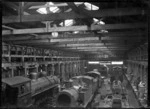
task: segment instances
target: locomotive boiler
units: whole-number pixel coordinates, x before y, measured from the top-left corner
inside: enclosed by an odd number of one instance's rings
[[[13,106],[18,107],[29,107],[33,105],[39,105],[42,101],[46,99],[47,97],[52,96],[53,92],[58,89],[58,86],[60,82],[58,78],[55,76],[45,76],[38,78],[37,79],[37,74],[34,73],[32,76],[32,78],[30,79],[26,77],[21,76],[17,76],[10,78],[6,78],[2,79],[3,87],[4,85],[3,89],[2,94],[3,92],[3,99],[4,97],[3,103],[2,103],[4,107],[8,106],[13,107]]]
[[[100,79],[99,81],[100,77],[100,73],[95,72],[93,71],[94,72],[89,72],[82,76],[76,76],[70,79],[68,83],[67,82],[67,86],[65,83],[66,88],[59,92],[59,93],[56,98],[56,106],[59,107],[86,107],[90,101],[91,101],[93,96],[97,90],[100,84],[99,85]]]

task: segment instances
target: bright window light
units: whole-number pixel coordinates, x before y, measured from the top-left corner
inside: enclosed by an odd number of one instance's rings
[[[69,26],[73,25],[73,19],[68,19],[70,20],[65,20],[65,26]],[[61,22],[60,25],[63,26],[63,22]]]
[[[106,30],[101,30],[96,33],[108,33],[108,31]]]
[[[75,5],[78,6],[84,3],[82,2],[74,2]]]
[[[105,33],[109,33],[108,32],[107,30],[101,30],[101,32]]]
[[[88,64],[99,64],[99,61],[89,61]]]
[[[41,14],[47,14],[46,8],[40,8],[36,11],[39,12]]]
[[[85,5],[87,10],[98,10],[100,8],[96,6],[91,4],[92,3],[85,2],[84,5]]]
[[[112,61],[112,64],[122,65],[123,63],[123,61]]]
[[[79,31],[74,31],[74,35],[75,34],[79,33]]]
[[[99,20],[95,18],[93,18],[94,22],[98,22]]]
[[[49,10],[54,13],[55,13],[60,10],[59,9],[58,7],[50,7]],[[49,1],[49,5],[54,5],[54,3],[50,2]]]
[[[54,37],[58,37],[58,32],[52,32],[52,36]]]
[[[40,8],[36,11],[39,12],[41,14],[47,14],[47,11],[45,7],[44,8]],[[49,10],[54,13],[58,12],[59,11],[60,11],[58,7],[49,7]],[[50,2],[49,1],[49,5],[54,5],[54,3]]]
[[[94,22],[101,25],[105,25],[105,22],[101,21],[102,20],[99,21],[98,19],[94,18],[93,17]]]
[[[69,9],[64,12],[70,12],[72,9],[70,7]]]
[[[106,25],[105,24],[105,22],[101,21],[100,20],[98,24]]]

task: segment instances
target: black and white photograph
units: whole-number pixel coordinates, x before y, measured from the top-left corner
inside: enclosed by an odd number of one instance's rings
[[[64,108],[64,109],[71,108],[86,108],[90,109],[95,108],[150,108],[150,103],[149,90],[150,84],[148,80],[150,77],[148,60],[150,33],[150,0],[104,0],[77,2],[57,1],[45,1],[41,2],[23,1],[14,2],[5,0],[1,1],[2,21],[2,35],[1,44],[2,48],[1,63],[1,104],[0,108]]]

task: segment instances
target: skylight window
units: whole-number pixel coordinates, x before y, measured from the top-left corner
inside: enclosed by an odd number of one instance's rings
[[[36,11],[39,12],[41,14],[47,14],[46,8],[40,8]]]
[[[98,22],[99,20],[95,18],[93,18],[94,22]]]
[[[104,24],[106,23],[101,20],[99,20],[95,18],[93,18],[94,22],[101,25],[106,25]]]
[[[50,7],[49,10],[54,13],[55,13],[60,10],[59,9],[58,7]],[[49,5],[54,5],[54,3],[50,2],[49,1]]]
[[[88,61],[88,64],[99,64],[99,61]]]
[[[73,25],[73,19],[68,19],[70,20],[65,20],[65,26],[69,26]],[[63,22],[61,22],[60,25],[63,26]]]
[[[74,2],[75,5],[78,6],[84,3],[82,2]]]
[[[105,22],[101,21],[100,20],[98,24],[106,25],[105,24]]]
[[[84,5],[85,5],[87,10],[98,10],[100,8],[96,6],[91,4],[92,3],[85,2]]]
[[[75,34],[79,33],[79,31],[74,31],[74,35]]]
[[[60,11],[58,7],[52,7],[54,6],[50,7],[49,6],[49,10],[53,13],[57,13],[56,12]],[[41,14],[47,14],[47,11],[45,7],[41,8],[40,8],[36,11],[39,12]],[[50,2],[47,4],[46,3],[46,7],[48,5],[54,5],[54,3]]]
[[[123,61],[112,61],[112,64],[117,64],[118,65],[123,64]]]
[[[101,30],[96,33],[108,33],[108,31],[106,30]]]
[[[101,32],[105,33],[109,33],[108,32],[107,30],[101,30]]]
[[[72,9],[70,7],[69,9],[64,12],[70,12]]]

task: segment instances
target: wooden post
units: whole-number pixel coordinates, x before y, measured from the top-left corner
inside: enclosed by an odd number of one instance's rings
[[[24,66],[25,77],[29,76],[28,75],[27,72],[28,74],[26,66]]]
[[[48,64],[45,64],[45,71],[47,74],[47,70]]]
[[[38,71],[39,65],[36,65],[36,72],[39,73]]]
[[[147,23],[148,21],[147,26],[147,31],[148,43],[150,40],[150,13],[149,15],[150,11],[150,1],[149,3],[147,15]],[[150,97],[149,96],[147,96],[147,100],[148,102],[147,103],[149,107],[150,105]],[[147,89],[149,89],[150,83],[148,82],[148,84],[147,87],[148,85]],[[150,78],[149,75],[150,75],[149,72],[147,78],[148,76],[148,81],[149,79]],[[149,95],[150,94],[150,90],[148,90],[148,95]],[[150,47],[148,47],[148,51],[150,51]],[[150,68],[150,64],[148,64],[148,68]]]
[[[52,64],[52,75],[54,75],[55,67],[54,69],[54,64]]]
[[[8,58],[9,58],[8,62],[11,62],[10,52],[11,48],[10,50],[10,45],[8,43]]]
[[[12,66],[11,70],[12,68],[12,77],[14,77],[14,68]]]
[[[65,79],[65,63],[62,63],[62,70],[61,68],[62,74],[62,81],[66,80]]]
[[[60,63],[58,63],[58,74],[60,77]]]
[[[24,2],[19,2],[19,6],[18,13],[20,20],[20,22],[22,22],[23,10]]]

